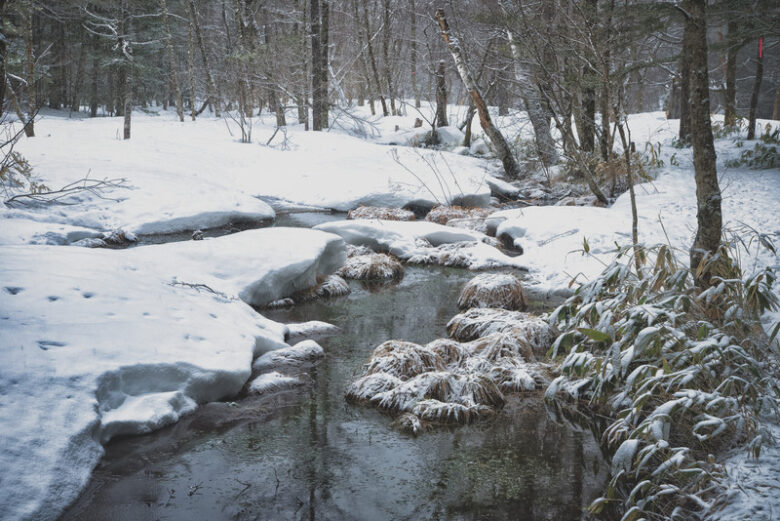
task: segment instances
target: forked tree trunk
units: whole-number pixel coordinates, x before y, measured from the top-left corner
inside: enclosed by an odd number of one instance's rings
[[[760,89],[763,76],[763,39],[760,39],[756,60],[756,70],[753,88],[750,101],[749,119],[747,139],[751,140],[755,138],[756,129],[757,107],[760,93]]]
[[[506,32],[512,52],[514,64],[515,77],[521,91],[527,113],[535,134],[537,151],[542,162],[545,166],[549,166],[557,162],[557,153],[551,133],[548,116],[542,105],[536,88],[531,81],[529,74],[523,65],[518,45],[511,32],[508,28]]]
[[[502,162],[507,176],[511,178],[517,178],[520,174],[520,168],[509,145],[502,134],[493,124],[482,94],[467,65],[458,39],[451,34],[443,9],[437,9],[435,16],[441,30],[442,36],[452,55],[459,74],[477,110],[483,130],[490,140],[499,158]]]
[[[685,42],[689,46],[690,66],[690,99],[691,135],[693,149],[697,202],[697,231],[695,240],[690,252],[690,266],[695,275],[698,287],[709,287],[710,275],[702,271],[700,266],[705,254],[717,252],[721,241],[722,227],[721,194],[717,178],[716,159],[710,116],[709,82],[707,58],[706,9],[706,0],[686,0],[685,5],[689,14],[685,26]]]
[[[190,14],[190,21],[200,53],[209,91],[210,101],[216,117],[220,117],[221,113],[221,104],[219,98],[219,94],[211,70],[206,50],[202,36],[197,8],[194,0],[190,0],[189,6]]]
[[[170,82],[174,89],[177,113],[180,121],[184,122],[184,117],[181,91],[176,74],[176,66],[174,52],[173,41],[168,20],[168,14],[166,0],[158,0],[161,11],[163,26],[165,32],[166,48],[168,57]]]
[[[377,93],[379,97],[383,112],[383,116],[389,116],[389,113],[385,96],[382,89],[382,85],[379,75],[372,43],[372,38],[368,14],[368,2],[364,0],[358,0],[362,2],[363,8],[363,23],[364,35],[369,57],[369,61],[373,74],[374,85],[378,91]]]

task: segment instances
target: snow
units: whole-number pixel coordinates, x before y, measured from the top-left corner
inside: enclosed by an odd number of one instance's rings
[[[403,222],[399,221],[358,220],[335,221],[318,225],[315,229],[337,234],[350,244],[369,247],[375,251],[388,252],[403,260],[417,264],[437,264],[458,266],[476,270],[499,267],[516,267],[521,268],[525,265],[520,258],[509,257],[493,247],[483,242],[491,239],[480,232],[422,221]]]
[[[324,351],[322,347],[313,340],[304,340],[292,346],[279,349],[266,353],[253,362],[252,370],[258,373],[267,372],[273,369],[296,370],[305,365],[314,363],[324,357]]]
[[[445,152],[413,150],[407,147],[393,148],[341,133],[305,133],[301,127],[289,126],[286,149],[257,145],[267,140],[263,118],[253,120],[256,144],[242,144],[229,134],[222,120],[205,118],[193,122],[179,123],[173,114],[151,115],[138,112],[133,117],[133,139],[126,141],[117,138],[122,118],[67,119],[54,112],[36,121],[37,138],[21,140],[15,149],[26,157],[42,181],[53,190],[79,179],[125,179],[124,186],[96,195],[85,193],[78,194],[79,205],[48,207],[22,207],[0,210],[0,216],[26,219],[58,225],[68,224],[102,232],[118,228],[138,234],[163,234],[236,225],[257,226],[274,220],[274,209],[257,197],[288,201],[302,205],[346,211],[362,205],[400,207],[414,200],[438,204],[462,199],[488,205],[491,190],[483,180],[486,174],[484,161]]]
[[[145,433],[174,422],[200,404],[237,394],[249,378],[253,357],[278,348],[303,349],[313,342],[307,341],[290,348],[283,340],[290,330],[255,313],[245,302],[257,304],[316,283],[317,279],[338,268],[345,257],[344,242],[336,236],[312,230],[275,228],[247,231],[216,239],[140,247],[127,250],[95,250],[65,246],[6,245],[0,249],[0,353],[3,363],[0,367],[0,447],[0,466],[4,469],[0,507],[4,519],[54,519],[80,491],[103,452],[101,445],[117,435]]]
[[[507,235],[525,252],[520,258],[531,271],[530,276],[540,283],[536,291],[564,292],[573,277],[581,281],[595,277],[613,257],[616,244],[627,245],[631,243],[631,211],[629,193],[623,193],[611,208],[570,206],[550,207],[532,207],[502,211],[492,214],[489,220],[493,222],[503,219],[497,227],[496,236]],[[646,113],[632,116],[629,121],[635,141],[639,144],[645,139],[652,142],[663,141],[661,157],[666,165],[659,170],[657,180],[636,185],[639,241],[647,244],[668,243],[679,250],[684,259],[696,233],[696,202],[691,149],[674,149],[668,144],[677,129],[666,121],[661,113]],[[722,164],[725,160],[738,154],[739,149],[730,138],[716,141],[719,177],[723,198],[724,227],[732,231],[744,231],[749,227],[778,238],[780,233],[780,217],[776,195],[780,189],[780,169],[756,170],[741,168],[727,168]],[[755,243],[744,253],[743,264],[748,272],[756,265],[780,265],[777,256],[764,252],[758,253]],[[671,155],[680,166],[671,166]],[[589,248],[589,254],[584,254],[585,239]]]
[[[257,395],[262,395],[292,389],[301,386],[304,382],[299,378],[291,376],[286,376],[278,372],[271,372],[260,375],[250,383],[248,390],[250,394]]]

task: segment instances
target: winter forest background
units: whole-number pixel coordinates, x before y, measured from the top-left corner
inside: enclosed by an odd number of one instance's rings
[[[0,423],[0,519],[567,519],[770,520],[780,514],[780,388],[778,382],[780,291],[776,281],[780,227],[780,5],[769,0],[0,0]]]

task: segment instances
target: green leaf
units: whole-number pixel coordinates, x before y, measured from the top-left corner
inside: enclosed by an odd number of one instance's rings
[[[578,328],[577,330],[591,339],[597,342],[606,342],[611,341],[611,337],[607,334],[603,332],[594,329],[584,328]]]

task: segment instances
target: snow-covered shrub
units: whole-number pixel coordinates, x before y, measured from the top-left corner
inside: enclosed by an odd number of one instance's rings
[[[755,169],[766,169],[777,168],[780,164],[780,126],[773,131],[769,127],[760,137],[760,142],[755,144],[753,148],[742,151],[739,158],[725,161],[725,165],[730,168],[747,167]],[[740,141],[736,144],[740,145]]]
[[[746,277],[726,247],[707,258],[700,269],[709,271],[712,286],[700,292],[694,285],[691,273],[666,245],[642,250],[640,278],[632,269],[633,258],[624,262],[628,249],[596,279],[579,287],[571,298],[554,312],[550,320],[562,330],[551,351],[553,357],[564,356],[561,376],[551,383],[546,396],[577,396],[613,419],[602,438],[613,454],[611,481],[603,496],[589,507],[596,515],[605,509],[626,519],[697,519],[717,490],[719,470],[712,454],[738,443],[757,455],[762,441],[757,429],[760,414],[775,414],[778,395],[776,348],[763,332],[758,316],[779,306],[772,289],[776,274],[769,267]]]
[[[397,340],[389,340],[376,348],[365,368],[367,374],[380,372],[392,375],[404,380],[424,372],[442,369],[444,365],[441,358],[431,349],[414,343]]]
[[[403,266],[393,257],[386,254],[379,254],[371,253],[349,257],[343,267],[339,270],[338,274],[342,277],[349,279],[366,280],[387,280],[400,278],[403,274]]]
[[[513,275],[509,273],[484,273],[473,278],[463,287],[458,300],[459,309],[478,308],[501,308],[509,310],[523,310],[526,306],[521,282]]]
[[[376,207],[368,206],[361,206],[348,212],[347,219],[377,219],[384,220],[407,221],[411,221],[415,220],[415,216],[413,212],[399,208]]]

